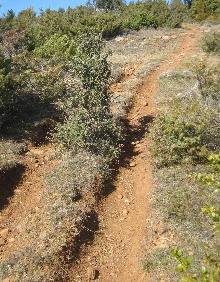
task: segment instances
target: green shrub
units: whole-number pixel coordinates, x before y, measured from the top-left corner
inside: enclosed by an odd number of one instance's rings
[[[137,30],[143,27],[160,27],[165,26],[174,27],[178,27],[186,17],[188,12],[185,5],[180,0],[176,0],[171,3],[167,3],[164,1],[148,1],[134,4],[124,5],[121,9],[111,10],[107,12],[101,11],[97,11],[92,7],[83,6],[73,9],[69,8],[65,11],[56,11],[48,9],[40,12],[40,13],[37,17],[32,9],[28,9],[23,11],[16,17],[12,10],[4,17],[0,20],[0,30],[5,31],[10,31],[9,38],[11,34],[16,32],[20,34],[20,38],[17,43],[17,49],[32,51],[36,48],[41,48],[44,44],[48,45],[55,44],[54,49],[62,49],[63,43],[65,46],[70,37],[71,38],[82,33],[89,33],[93,32],[102,33],[103,37],[111,37],[120,34],[124,28],[129,28]],[[61,37],[56,40],[61,42],[59,47],[55,41],[56,37]]]
[[[59,125],[56,137],[66,148],[76,151],[80,149],[85,149],[96,154],[99,154],[114,159],[118,156],[122,140],[120,127],[113,118],[110,109],[110,97],[108,91],[110,72],[109,66],[107,62],[107,54],[102,51],[103,45],[100,37],[86,36],[88,37],[81,36],[78,41],[76,55],[73,59],[73,66],[74,74],[78,83],[69,99],[63,104],[63,108],[66,118],[64,124]]]
[[[6,122],[17,115],[19,113],[21,104],[22,104],[20,100],[22,98],[18,95],[20,94],[18,90],[18,84],[14,79],[11,72],[11,61],[8,57],[7,59],[3,54],[0,54],[0,127]]]
[[[95,20],[96,21],[97,19],[96,29],[97,31],[102,33],[102,35],[104,38],[108,38],[116,36],[120,34],[123,30],[123,22],[121,18],[120,19],[120,14],[118,15],[113,13],[109,13],[107,14],[99,15],[94,18],[93,21]]]
[[[181,281],[189,282],[200,281],[211,281],[215,282],[219,281],[220,277],[220,273],[219,244],[218,242],[220,229],[220,203],[218,197],[218,202],[214,201],[215,205],[203,207],[202,210],[203,213],[208,215],[213,223],[215,232],[215,237],[218,237],[216,241],[217,243],[216,249],[214,253],[206,255],[200,262],[200,270],[198,274],[193,268],[194,257],[190,257],[184,254],[182,250],[178,249],[173,250],[172,253],[173,257],[177,260],[178,263],[177,270],[183,273]],[[206,186],[201,188],[208,190],[209,185],[214,189],[216,193],[220,194],[220,154],[214,154],[209,156],[209,162],[210,171],[206,173],[200,173],[196,176],[198,180]]]
[[[67,84],[66,86],[65,79],[66,72],[63,65],[57,63],[56,66],[50,66],[50,62],[45,66],[43,71],[39,71],[36,66],[40,66],[42,61],[41,59],[38,63],[37,60],[35,65],[36,69],[23,73],[22,81],[23,85],[25,91],[29,90],[33,97],[33,99],[38,100],[43,108],[43,104],[50,103],[54,103],[58,101],[58,99],[62,99],[66,96],[66,91]],[[25,87],[24,82],[28,83],[28,89]],[[35,105],[36,107],[36,102]]]
[[[220,55],[220,32],[214,32],[216,33],[209,34],[204,37],[202,46],[204,51],[210,53],[215,53]]]
[[[133,29],[134,30],[138,30],[144,27],[155,27],[155,29],[158,25],[158,23],[156,17],[152,14],[148,12],[142,11],[137,11],[137,12],[132,14],[125,20],[123,24],[125,28]]]
[[[106,11],[118,9],[123,7],[124,3],[124,1],[122,0],[97,0],[95,1],[94,1],[96,5],[97,8],[102,9]]]
[[[208,151],[216,150],[219,148],[220,144],[219,124],[217,119],[217,115],[213,109],[207,106],[201,101],[196,101],[190,100],[184,103],[179,101],[174,101],[172,106],[169,112],[163,112],[159,114],[154,122],[151,132],[151,135],[154,141],[154,145],[152,147],[152,152],[156,159],[155,161],[158,166],[163,166],[177,164],[183,162],[190,162],[188,161],[196,162],[204,160]]]
[[[54,58],[69,58],[74,52],[73,41],[66,35],[55,34],[49,38],[45,43],[45,44],[35,49],[34,53],[37,57],[42,58],[47,58],[45,59]]]

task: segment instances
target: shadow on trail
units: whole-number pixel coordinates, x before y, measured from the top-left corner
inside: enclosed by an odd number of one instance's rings
[[[154,119],[154,116],[150,115],[148,115],[143,117],[138,120],[139,124],[139,126],[135,128],[135,126],[132,130],[131,135],[132,141],[141,141],[142,137],[143,139],[148,132],[149,134],[149,130],[150,126]]]
[[[120,168],[123,167],[127,167],[129,164],[132,158],[139,154],[138,153],[135,149],[135,143],[142,140],[149,132],[150,126],[154,119],[154,116],[150,115],[148,115],[143,117],[138,120],[138,126],[132,126],[127,119],[122,121],[124,125],[125,131],[125,136],[126,136],[124,144],[124,148],[119,161],[112,169],[112,173],[111,174],[105,181],[103,185],[103,189],[101,194],[99,195],[98,196],[98,200],[102,200],[101,199],[106,197],[114,191],[115,189],[114,183],[117,177]]]
[[[19,164],[5,171],[1,171],[0,176],[0,210],[2,210],[8,204],[9,200],[14,194],[15,189],[22,179],[22,176],[24,172],[25,168],[23,165]]]
[[[153,116],[149,115],[143,117],[138,120],[138,126],[132,126],[128,120],[123,120],[126,136],[123,153],[121,155],[119,162],[112,167],[112,172],[109,176],[104,182],[102,187],[102,191],[99,191],[96,196],[98,202],[105,198],[112,193],[115,189],[114,183],[121,167],[127,167],[129,164],[131,159],[139,153],[135,151],[135,142],[140,141],[144,138],[149,131],[150,126],[154,118]],[[80,233],[77,236],[73,243],[73,248],[70,248],[72,256],[72,262],[80,259],[80,252],[83,245],[87,245],[92,244],[95,238],[96,233],[99,229],[99,220],[98,215],[96,211],[92,210],[87,215],[84,220],[80,223],[81,229]]]
[[[97,211],[91,210],[84,215],[83,220],[79,222],[80,230],[77,236],[75,236],[74,241],[70,243],[71,244],[65,248],[64,252],[66,255],[66,260],[70,262],[72,262],[78,259],[79,259],[80,255],[81,248],[83,245],[87,245],[92,243],[94,239],[96,231],[100,230],[99,229],[99,224]]]

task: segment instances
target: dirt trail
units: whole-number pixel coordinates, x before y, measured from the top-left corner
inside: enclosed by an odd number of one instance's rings
[[[151,162],[148,152],[148,147],[149,141],[145,134],[148,132],[148,128],[155,114],[155,109],[153,97],[157,90],[159,76],[165,72],[176,68],[186,56],[192,53],[197,47],[201,34],[200,30],[195,29],[187,31],[173,55],[167,60],[161,63],[161,65],[147,77],[139,88],[136,95],[133,106],[129,114],[128,119],[131,129],[131,133],[129,147],[129,162],[127,166],[121,168],[114,184],[114,191],[100,203],[97,212],[99,216],[99,222],[100,228],[93,242],[82,249],[81,257],[76,264],[71,270],[72,281],[86,281],[96,279],[103,282],[134,282],[149,281],[149,278],[145,277],[141,268],[140,259],[147,247],[144,243],[145,233],[147,226],[146,220],[150,212],[149,199],[152,187],[152,171]]]

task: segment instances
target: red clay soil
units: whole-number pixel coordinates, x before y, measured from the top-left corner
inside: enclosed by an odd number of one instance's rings
[[[7,256],[22,246],[19,246],[21,240],[16,240],[19,236],[20,230],[20,225],[32,209],[37,209],[43,192],[44,185],[43,180],[45,173],[52,169],[55,164],[55,160],[49,160],[48,155],[53,149],[51,145],[46,145],[36,148],[30,146],[28,154],[22,159],[22,163],[25,169],[20,181],[14,189],[14,194],[9,201],[8,205],[0,212],[0,259]]]

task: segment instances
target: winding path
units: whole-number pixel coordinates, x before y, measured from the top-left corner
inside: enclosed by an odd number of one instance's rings
[[[169,59],[165,61],[144,80],[143,85],[139,86],[134,102],[133,106],[129,114],[128,119],[131,128],[129,144],[129,163],[125,166],[121,168],[114,184],[114,191],[101,201],[97,209],[99,220],[100,228],[96,235],[94,240],[90,245],[84,246],[79,260],[71,269],[71,281],[88,281],[93,280],[105,282],[134,282],[149,281],[150,279],[144,275],[141,265],[140,260],[143,255],[146,248],[144,241],[147,224],[146,220],[150,212],[150,205],[149,200],[152,187],[152,170],[151,161],[148,150],[149,139],[146,135],[151,122],[155,114],[154,96],[157,90],[159,76],[165,72],[169,71],[175,68],[189,55],[196,49],[201,35],[201,31],[195,28],[187,31],[186,35],[182,38],[173,54]]]

